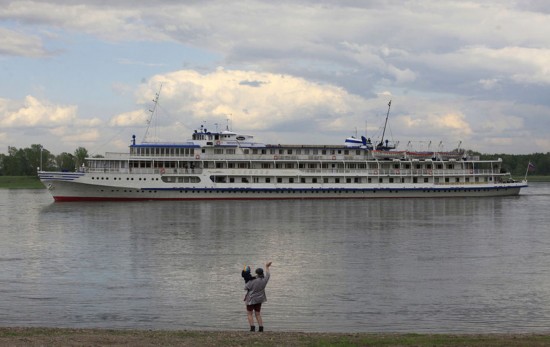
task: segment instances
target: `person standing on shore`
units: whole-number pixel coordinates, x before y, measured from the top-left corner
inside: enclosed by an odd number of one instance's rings
[[[255,331],[254,319],[253,314],[254,312],[259,327],[258,331],[263,333],[263,323],[261,315],[261,304],[267,300],[265,289],[270,277],[269,269],[272,263],[273,262],[268,262],[265,266],[266,270],[265,271],[261,268],[257,268],[255,272],[257,278],[246,283],[245,288],[247,292],[246,301],[247,316],[250,327],[250,331]]]

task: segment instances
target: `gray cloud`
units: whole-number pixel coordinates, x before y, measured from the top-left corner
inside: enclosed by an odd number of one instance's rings
[[[244,85],[252,87],[259,87],[262,85],[267,83],[267,82],[255,80],[254,81],[244,80],[239,82],[239,85]]]

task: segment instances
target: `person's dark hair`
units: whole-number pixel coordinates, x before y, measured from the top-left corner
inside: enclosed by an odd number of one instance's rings
[[[264,270],[262,268],[258,268],[255,270],[255,274],[256,273],[258,277],[263,278],[264,276]]]

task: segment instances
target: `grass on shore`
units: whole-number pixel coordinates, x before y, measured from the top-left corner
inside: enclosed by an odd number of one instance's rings
[[[37,176],[0,176],[0,188],[9,189],[45,189],[44,185],[40,181]]]
[[[527,178],[528,182],[550,182],[550,176],[546,176],[538,175],[539,176],[534,175],[532,176],[528,175]],[[520,181],[524,179],[524,177],[520,177],[522,178],[515,178],[516,180],[520,180]]]
[[[148,346],[287,346],[474,346],[482,346],[486,347],[497,346],[550,346],[550,335],[530,334],[395,334],[369,333],[313,333],[291,332],[275,332],[253,333],[242,331],[175,331],[153,330],[112,330],[90,329],[42,328],[0,328],[0,345],[20,346],[35,345],[125,345]]]

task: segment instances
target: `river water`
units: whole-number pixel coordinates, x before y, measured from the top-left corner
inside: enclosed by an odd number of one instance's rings
[[[357,332],[413,332],[426,333],[449,332],[549,332],[550,319],[550,183],[533,183],[517,197],[298,201],[238,201],[91,203],[55,203],[46,190],[0,190],[0,326],[25,326],[165,329],[247,330],[243,300],[245,284],[239,274],[244,263],[256,267],[273,260],[272,276],[267,289],[268,301],[262,308],[266,330]]]

